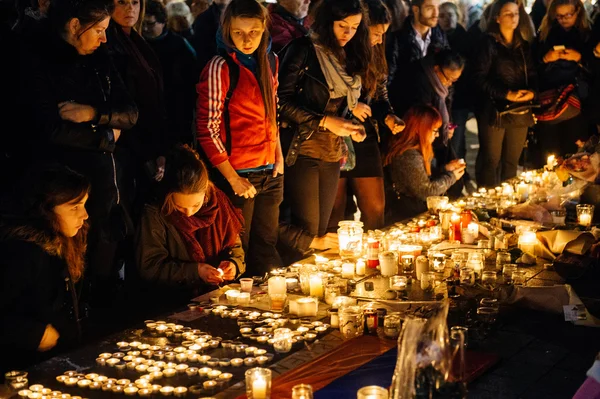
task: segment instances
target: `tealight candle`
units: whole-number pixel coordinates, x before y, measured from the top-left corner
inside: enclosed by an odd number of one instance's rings
[[[69,377],[63,381],[66,386],[74,386],[78,383],[79,379],[75,377]]]
[[[169,396],[173,394],[174,388],[175,387],[169,386],[163,386],[160,390],[161,395],[165,396]]]
[[[28,397],[32,392],[32,391],[25,389],[18,391],[18,396],[21,398],[28,398]]]
[[[106,382],[108,379],[108,377],[101,375],[100,375],[95,378],[94,377],[94,381],[102,383]]]
[[[90,385],[92,381],[91,381],[87,379],[82,379],[77,382],[77,386],[80,388],[88,388]]]
[[[207,377],[213,379],[218,377],[222,372],[218,370],[212,370],[207,373]]]
[[[230,373],[223,373],[219,375],[218,378],[219,381],[228,382],[232,379],[233,375]]]
[[[212,369],[208,367],[202,367],[204,368],[200,368],[198,371],[199,376],[204,377],[211,371],[212,371]]]
[[[168,378],[175,376],[177,372],[176,370],[172,368],[168,368],[163,370],[163,375]]]
[[[178,364],[175,368],[178,373],[183,374],[187,370],[189,366],[186,364]]]
[[[129,346],[133,347],[131,348],[136,348],[143,343],[140,342],[138,341],[133,341],[129,343]]]
[[[148,367],[147,365],[143,364],[137,364],[139,365],[135,366],[135,370],[140,373],[145,373],[147,371]]]
[[[203,388],[208,391],[210,392],[215,389],[216,385],[217,387],[217,382],[212,380],[208,380],[208,381],[203,382]]]
[[[179,362],[183,362],[187,361],[187,354],[184,353],[180,353],[176,355],[176,360]]]
[[[31,392],[28,396],[29,399],[40,399],[42,398],[42,394],[38,392]]]
[[[62,384],[68,377],[64,375],[61,375],[56,377],[56,381]]]
[[[150,374],[151,380],[157,380],[163,378],[164,374],[162,371],[156,371],[151,373]]]
[[[248,367],[254,366],[256,362],[255,358],[253,357],[248,357],[244,358],[244,365]]]
[[[112,357],[112,353],[102,353],[98,355],[98,358],[101,358],[108,359]]]
[[[113,385],[112,390],[113,393],[120,394],[123,392],[124,388],[123,386],[119,385]]]
[[[106,365],[111,366],[109,367],[114,367],[116,364],[121,362],[121,360],[116,358],[108,358],[110,359],[106,359]]]
[[[174,389],[174,393],[176,397],[185,397],[188,391],[188,389],[187,387],[179,386]]]
[[[138,391],[138,388],[134,386],[129,386],[125,388],[124,387],[124,391],[125,395],[130,396],[132,396],[137,395]]]
[[[152,387],[153,394],[154,393],[159,393],[162,388],[162,386],[157,384],[153,384]]]
[[[211,359],[211,356],[207,355],[204,355],[200,356],[199,359],[198,359],[200,363],[205,364]]]
[[[141,397],[149,397],[153,394],[153,390],[149,388],[141,388],[143,389],[139,389],[138,394]]]
[[[120,379],[116,381],[117,385],[120,385],[125,386],[130,384],[132,382],[128,379]]]

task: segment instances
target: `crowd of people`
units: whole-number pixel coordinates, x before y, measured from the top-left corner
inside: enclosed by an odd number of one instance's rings
[[[17,0],[15,4],[4,1],[0,30],[5,101],[4,135],[0,163],[2,190],[0,237],[0,345],[30,362],[78,341],[87,319],[103,320],[124,297],[141,316],[168,304],[181,304],[215,285],[244,275],[258,276],[316,251],[337,246],[337,223],[352,217],[358,207],[366,230],[378,229],[426,210],[426,196],[447,194],[455,197],[480,187],[492,187],[515,175],[528,136],[532,165],[542,165],[547,155],[574,152],[600,123],[600,21],[594,23],[580,0],[536,1],[535,16],[545,9],[539,22],[527,15],[523,0],[495,0],[489,4],[445,2],[432,0],[284,0],[266,6],[255,0],[172,1],[148,0]],[[466,122],[475,115],[480,145],[474,177],[466,173]],[[0,367],[17,367],[16,359],[5,358]]]

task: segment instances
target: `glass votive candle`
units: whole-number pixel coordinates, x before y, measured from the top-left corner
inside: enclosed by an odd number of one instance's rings
[[[464,338],[464,347],[466,348],[468,345],[468,328],[463,326],[452,326],[450,330],[450,339],[455,341],[462,335]]]
[[[297,384],[299,385],[295,385],[292,389],[292,399],[313,399],[313,390],[311,385],[305,384]]]
[[[593,218],[594,212],[594,205],[584,204],[578,204],[576,207],[577,218],[578,224],[582,226],[587,227],[591,226]]]
[[[433,291],[435,283],[435,273],[430,271],[426,272],[423,272],[421,275],[420,286],[423,291],[429,292]]]
[[[496,271],[484,271],[482,274],[482,282],[483,286],[491,290],[495,288],[497,277]]]
[[[240,291],[238,290],[228,290],[225,294],[228,301],[228,303],[233,305],[237,304],[237,298],[239,297]]]
[[[512,281],[514,285],[525,285],[526,281],[526,271],[522,270],[517,270],[512,272]]]
[[[442,253],[432,253],[434,254],[429,254],[428,253],[430,270],[432,270],[439,273],[444,271],[446,255]]]
[[[283,311],[287,299],[287,295],[285,294],[269,294],[270,305],[270,309],[274,311]]]
[[[290,351],[292,347],[292,333],[290,329],[286,328],[278,328],[274,330],[273,340],[273,344],[274,350],[278,353],[286,353]]]
[[[360,388],[357,393],[357,399],[388,399],[388,392],[385,388],[378,386],[368,386]]]
[[[496,270],[500,272],[502,271],[504,265],[506,264],[510,264],[511,262],[511,255],[509,252],[505,251],[499,251],[496,256]]]
[[[415,259],[414,255],[402,255],[401,257],[401,261],[402,269],[403,273],[411,273],[414,269],[414,259]]]
[[[252,288],[254,281],[252,278],[242,278],[238,281],[240,281],[240,289],[243,293],[244,292],[250,293],[252,290]]]
[[[482,323],[487,324],[492,324],[496,322],[497,316],[499,312],[500,311],[496,308],[488,307],[481,307],[477,308],[477,314],[478,318]]]
[[[389,277],[398,274],[398,256],[396,252],[392,251],[385,251],[378,254],[381,275],[385,277]]]
[[[460,284],[462,285],[469,286],[473,286],[475,283],[475,272],[473,268],[471,267],[462,267],[460,270]]]
[[[388,338],[393,339],[397,339],[399,335],[400,331],[400,315],[397,313],[392,313],[384,315],[383,329],[384,335]]]
[[[246,384],[246,391],[248,399],[269,399],[271,395],[271,370],[266,368],[260,368],[258,367],[247,370],[245,374]]]
[[[517,271],[518,269],[516,264],[505,264],[503,267],[502,273],[504,278],[504,282],[507,284],[512,284],[513,280],[513,273]]]
[[[482,307],[491,307],[500,309],[499,308],[499,304],[498,299],[492,298],[482,298],[480,301],[479,306]]]

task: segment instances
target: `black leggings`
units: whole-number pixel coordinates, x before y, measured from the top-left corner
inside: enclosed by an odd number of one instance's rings
[[[285,181],[285,195],[291,210],[291,224],[301,228],[311,235],[316,236],[326,235],[328,224],[335,201],[340,173],[340,162],[327,162],[317,159],[303,156],[299,156],[294,165],[286,168]]]

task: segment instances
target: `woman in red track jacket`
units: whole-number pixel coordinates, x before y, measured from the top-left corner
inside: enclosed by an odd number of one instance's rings
[[[197,125],[197,138],[210,163],[218,169],[222,178],[214,182],[229,196],[235,206],[242,210],[245,221],[245,230],[241,238],[246,252],[247,269],[253,274],[262,274],[282,264],[275,247],[277,240],[279,209],[283,196],[283,158],[276,119],[277,62],[270,62],[270,38],[267,28],[268,11],[255,0],[233,0],[224,11],[221,30],[217,34],[217,46],[221,55],[215,56],[203,70],[198,88]],[[232,79],[235,89],[230,94]]]

